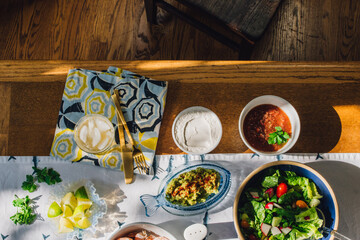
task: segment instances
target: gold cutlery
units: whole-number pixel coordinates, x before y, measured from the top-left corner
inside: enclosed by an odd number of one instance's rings
[[[140,150],[135,147],[135,143],[128,128],[126,121],[123,114],[121,110],[119,90],[114,89],[115,98],[116,98],[114,102],[115,102],[116,108],[121,121],[129,138],[129,140],[131,144],[133,147],[133,158],[140,173],[147,173],[147,172],[149,168],[146,162],[146,160],[144,154]],[[113,94],[112,96],[112,97],[114,101]]]
[[[129,148],[126,144],[124,133],[123,125],[119,115],[120,115],[118,110],[116,113],[118,124],[118,131],[120,148],[120,152],[122,159],[122,166],[123,164],[125,183],[129,184],[133,182],[134,173],[133,172],[133,153],[132,148]],[[116,96],[114,94],[111,96],[116,106]]]

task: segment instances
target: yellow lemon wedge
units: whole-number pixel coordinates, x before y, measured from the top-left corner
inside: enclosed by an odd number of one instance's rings
[[[81,206],[82,205],[84,206],[84,210],[89,209],[92,205],[92,201],[88,199],[78,198],[77,199],[77,206]]]
[[[85,209],[85,217],[89,218],[91,216],[91,212],[88,208],[86,211]]]
[[[63,208],[63,216],[66,217],[71,217],[73,214],[73,209],[69,206],[71,205],[64,205]]]
[[[69,193],[65,193],[67,194],[62,198],[61,203],[62,206],[68,205],[73,209],[75,209],[77,206],[77,200],[73,193],[71,192],[67,192]]]
[[[63,213],[62,209],[60,207],[57,202],[53,202],[50,206],[48,210],[48,217],[51,218],[56,217]]]
[[[73,214],[72,218],[73,218],[75,222],[79,221],[81,218],[85,217],[85,212],[84,205],[79,205],[81,206],[77,206],[74,211]]]
[[[86,217],[84,217],[80,219],[75,226],[76,227],[81,229],[85,229],[91,226],[91,224],[88,218]]]
[[[74,229],[73,230],[73,225],[67,218],[61,217],[59,221],[59,233],[68,233],[73,231]]]
[[[72,224],[74,227],[76,225],[77,221],[74,220],[73,216],[67,218]]]

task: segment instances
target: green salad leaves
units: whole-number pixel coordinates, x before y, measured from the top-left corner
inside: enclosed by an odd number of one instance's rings
[[[246,239],[262,239],[266,237],[270,240],[285,240],[318,239],[322,237],[321,233],[318,229],[322,226],[323,220],[319,218],[316,208],[320,203],[321,196],[314,182],[305,177],[297,176],[296,172],[271,169],[257,182],[245,189],[240,201],[241,208],[238,209],[241,223],[241,229]]]

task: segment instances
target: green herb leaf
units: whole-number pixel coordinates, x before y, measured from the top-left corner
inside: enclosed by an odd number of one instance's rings
[[[33,192],[37,189],[37,185],[35,184],[35,180],[33,176],[31,175],[26,175],[26,182],[25,180],[22,184],[22,189],[26,191]]]
[[[22,189],[26,191],[27,189],[30,193],[31,192],[35,191],[37,189],[37,185],[35,183],[36,181],[40,183],[45,182],[49,185],[53,185],[62,181],[61,177],[60,179],[60,174],[53,169],[52,168],[48,169],[46,167],[43,169],[41,169],[34,167],[33,168],[35,176],[34,178],[32,175],[26,175],[26,179],[27,180],[22,183]]]
[[[290,137],[290,136],[287,132],[283,131],[281,127],[280,126],[276,126],[278,127],[275,127],[275,132],[269,134],[269,137],[267,141],[269,145],[275,144],[279,144],[280,145],[287,142],[287,141]]]
[[[13,200],[13,206],[16,207],[17,207],[17,213],[10,217],[11,220],[16,224],[21,224],[19,225],[26,224],[30,224],[35,220],[36,216],[37,215],[33,213],[33,210],[31,206],[30,205],[30,200],[29,196],[27,196],[24,198],[19,198],[16,194],[15,196],[15,200]]]

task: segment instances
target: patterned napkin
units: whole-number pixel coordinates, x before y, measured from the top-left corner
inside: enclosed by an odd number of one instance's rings
[[[121,162],[121,156],[117,149],[111,150],[103,155],[96,155],[87,153],[81,150],[77,145],[74,138],[74,128],[78,120],[86,114],[100,114],[105,116],[117,127],[117,122],[115,106],[111,99],[111,94],[114,89],[119,89],[121,98],[121,107],[129,128],[136,144],[136,148],[140,149],[144,154],[148,165],[152,166],[154,158],[160,126],[164,110],[167,90],[167,82],[161,81],[156,81],[134,73],[114,67],[110,67],[107,71],[101,72],[82,69],[74,69],[70,70],[67,78],[63,96],[56,129],[50,155],[61,159],[67,161],[87,163],[102,167],[120,170]],[[154,173],[151,167],[147,173],[148,175]],[[116,143],[119,143],[118,137],[116,133]],[[139,172],[135,167],[134,171]]]

